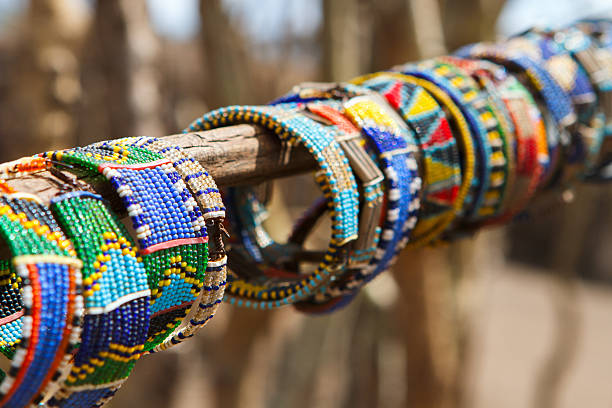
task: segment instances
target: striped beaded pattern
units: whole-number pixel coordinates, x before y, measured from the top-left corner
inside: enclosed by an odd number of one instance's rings
[[[311,296],[314,290],[342,272],[345,265],[343,246],[357,238],[358,193],[355,179],[349,167],[348,160],[335,140],[335,130],[299,113],[300,109],[295,103],[276,107],[232,106],[213,111],[196,120],[185,130],[190,131],[208,130],[216,127],[242,123],[252,123],[261,125],[275,132],[286,146],[303,145],[315,157],[321,169],[318,173],[316,179],[330,203],[332,226],[332,235],[330,243],[323,260],[314,272],[298,281],[277,282],[272,279],[264,284],[254,283],[240,279],[232,280],[226,292],[226,298],[232,303],[242,306],[258,308],[271,308],[293,303]]]
[[[23,313],[21,319],[21,329],[12,359],[11,368],[0,384],[0,405],[7,407],[22,407],[40,403],[63,376],[74,348],[78,340],[83,309],[82,297],[76,293],[81,290],[80,268],[82,264],[77,258],[71,243],[65,237],[46,208],[31,199],[20,198],[16,195],[2,195],[0,199],[0,233],[7,243],[13,256],[12,264],[22,282],[21,301]],[[12,239],[16,235],[20,236],[18,240]]]
[[[103,142],[91,146],[63,151],[46,153],[47,157],[87,169],[96,169],[96,173],[101,174],[109,181],[119,196],[129,215],[138,240],[140,254],[146,268],[151,296],[151,319],[145,351],[152,350],[168,338],[187,315],[202,288],[207,259],[208,238],[204,219],[196,202],[171,162],[158,153],[122,143]]]
[[[150,292],[144,267],[136,252],[136,246],[119,220],[111,212],[100,196],[85,192],[72,192],[52,199],[51,208],[56,218],[74,244],[79,257],[83,262],[83,281],[86,313],[80,347],[74,358],[72,369],[63,386],[49,402],[50,406],[70,406],[77,401],[80,406],[95,406],[116,387],[117,383],[125,380],[142,352],[147,333],[150,314],[149,305]],[[93,402],[88,399],[94,389],[99,398]]]

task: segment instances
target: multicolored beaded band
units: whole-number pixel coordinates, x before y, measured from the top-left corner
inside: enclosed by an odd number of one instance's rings
[[[310,84],[306,83],[294,88],[290,93],[281,99],[296,102],[317,101],[323,104],[331,104],[335,106],[337,100],[348,100],[344,105],[344,111],[375,146],[374,150],[379,151],[379,161],[385,165],[388,187],[386,196],[387,204],[386,219],[376,255],[367,268],[360,270],[350,271],[321,291],[308,301],[296,306],[303,311],[319,313],[332,311],[349,303],[359,288],[392,265],[396,254],[405,247],[413,231],[417,211],[420,207],[419,196],[422,182],[418,173],[417,155],[418,149],[414,136],[401,117],[397,115],[384,99],[377,94],[366,88],[344,83],[330,84]],[[399,238],[402,230],[405,237]]]
[[[337,140],[347,157],[361,189],[361,200],[358,237],[352,245],[349,255],[348,268],[357,268],[367,265],[375,252],[380,233],[379,222],[383,208],[383,191],[382,187],[384,176],[382,172],[368,154],[365,149],[365,141],[360,132],[341,112],[342,107],[340,103],[323,103],[311,102],[306,105],[306,110],[319,117],[332,123],[338,130]]]
[[[418,173],[418,165],[416,159],[417,145],[412,133],[397,114],[387,104],[383,98],[375,94],[370,94],[352,98],[344,103],[345,114],[357,125],[373,144],[386,177],[386,212],[380,241],[376,253],[369,266],[332,283],[324,292],[317,293],[309,302],[298,305],[299,310],[318,313],[333,311],[348,304],[355,294],[357,290],[393,264],[396,256],[406,245],[415,225],[420,206],[421,179]]]
[[[597,98],[586,71],[572,56],[570,52],[557,42],[552,35],[541,31],[532,30],[520,36],[507,41],[506,46],[516,50],[520,53],[527,55],[544,67],[570,97],[577,113],[577,125],[570,130],[573,139],[571,144],[564,150],[564,158],[565,163],[561,183],[567,183],[574,179],[586,169],[593,167],[591,150],[594,150],[591,146],[600,144],[603,138],[603,122],[597,118],[595,110],[597,106]]]
[[[0,196],[0,234],[8,246],[13,257],[9,269],[10,286],[2,286],[3,301],[12,303],[12,315],[4,316],[0,322],[0,334],[5,354],[9,354],[12,360],[10,370],[3,375],[0,384],[0,404],[4,407],[21,407],[38,404],[50,396],[65,376],[72,353],[78,341],[83,310],[80,271],[82,264],[77,258],[70,241],[66,239],[48,210],[35,197],[24,194],[6,194]]]
[[[206,325],[214,315],[222,301],[227,281],[227,273],[226,269],[227,261],[222,235],[225,231],[222,224],[225,218],[225,208],[218,188],[214,180],[201,165],[180,148],[160,139],[149,137],[138,137],[134,138],[126,138],[110,142],[111,144],[122,143],[126,145],[133,146],[160,154],[172,162],[173,166],[190,190],[202,211],[203,217],[206,221],[207,231],[212,238],[210,244],[215,246],[210,250],[202,289],[197,301],[197,307],[193,307],[188,317],[175,331],[172,336],[156,347],[152,352],[160,351],[181,343],[186,339],[191,337],[200,329]]]
[[[231,281],[226,292],[226,298],[232,303],[242,306],[266,309],[293,303],[307,298],[332,278],[340,275],[346,267],[348,255],[347,244],[357,239],[358,195],[356,182],[346,157],[336,139],[336,129],[332,126],[327,126],[302,114],[303,106],[296,104],[285,104],[273,107],[243,106],[232,106],[216,110],[205,115],[191,124],[187,130],[192,131],[206,130],[216,127],[244,123],[252,123],[261,125],[275,132],[289,151],[291,147],[300,144],[307,148],[319,163],[320,169],[316,178],[329,202],[332,222],[332,235],[329,246],[323,260],[312,273],[299,279],[292,278],[280,279],[264,276],[259,276],[248,278],[239,277]]]
[[[434,238],[430,232],[436,231],[441,223],[445,224],[444,229],[454,217],[454,207],[460,193],[462,181],[458,147],[445,114],[435,98],[424,88],[403,78],[397,78],[384,74],[380,74],[359,84],[380,93],[386,98],[390,105],[398,111],[414,131],[423,155],[423,198],[421,204],[421,213],[410,240],[411,245],[426,244]]]
[[[593,46],[589,50],[587,58],[593,60],[593,67],[591,77],[599,92],[600,105],[605,116],[605,121],[604,138],[600,147],[598,156],[596,162],[592,169],[588,169],[586,180],[591,181],[606,181],[612,179],[612,58],[612,22],[605,20],[586,20],[575,24],[575,28],[586,34],[591,41]],[[581,59],[586,68],[588,64],[585,59]],[[576,53],[576,55],[581,55],[586,53]]]
[[[570,97],[547,71],[527,55],[519,53],[515,50],[510,50],[501,45],[486,43],[479,43],[466,46],[458,50],[455,55],[466,58],[475,58],[488,60],[505,66],[511,72],[521,73],[525,75],[530,85],[543,100],[546,106],[550,112],[556,124],[562,128],[566,128],[574,124],[577,119]]]
[[[113,394],[128,377],[137,359],[141,356],[147,336],[150,314],[150,295],[145,268],[137,254],[137,248],[118,218],[114,215],[100,196],[88,192],[79,191],[62,194],[52,199],[51,208],[56,218],[74,245],[79,258],[83,261],[83,277],[85,308],[86,312],[79,349],[74,357],[71,371],[62,387],[48,403],[49,406],[66,407],[94,407]]]
[[[497,125],[497,121],[490,120],[492,115],[486,115],[485,106],[482,94],[475,90],[473,80],[467,76],[459,74],[447,65],[437,63],[433,61],[421,66],[408,65],[394,68],[402,73],[419,77],[433,82],[444,90],[460,107],[470,126],[471,132],[478,154],[476,160],[476,171],[478,175],[474,180],[471,191],[465,201],[463,217],[470,218],[477,215],[476,211],[484,205],[486,194],[489,189],[493,171],[502,163],[492,163],[492,147],[488,139],[494,139],[498,135],[489,134],[494,132]]]
[[[515,187],[509,197],[512,199],[508,203],[503,214],[488,221],[489,225],[509,221],[516,214],[524,209],[540,184],[545,171],[550,167],[550,161],[547,142],[546,129],[539,109],[528,90],[513,76],[507,76],[501,82],[497,82],[497,88],[514,124],[514,131],[516,138],[516,167],[517,181]]]
[[[415,84],[423,88],[433,96],[445,111],[447,117],[460,151],[461,185],[453,205],[453,212],[442,218],[438,224],[430,230],[427,235],[415,237],[418,241],[409,242],[408,247],[418,246],[432,243],[439,239],[443,233],[462,212],[465,200],[474,182],[476,165],[474,144],[468,123],[461,110],[448,94],[432,82],[418,77],[392,72],[381,72],[356,78],[351,81],[358,84],[376,77],[387,77]]]
[[[489,111],[497,121],[498,127],[499,139],[490,140],[493,154],[499,156],[500,151],[498,146],[501,139],[503,157],[506,163],[504,171],[505,182],[499,189],[488,192],[493,196],[493,202],[497,201],[497,206],[488,210],[497,216],[507,209],[508,192],[514,187],[515,177],[515,149],[517,141],[515,139],[515,127],[499,89],[506,81],[517,80],[508,74],[504,68],[487,61],[477,61],[448,56],[438,59],[461,70],[472,77],[477,83],[488,102]],[[497,180],[492,180],[493,186]]]
[[[207,260],[208,238],[204,219],[197,204],[171,162],[158,153],[119,143],[100,143],[88,147],[45,153],[46,157],[69,164],[94,174],[102,174],[111,184],[121,200],[130,218],[139,243],[139,252],[142,257],[148,276],[148,283],[151,290],[151,320],[148,339],[143,350],[150,351],[166,340],[187,315],[202,289]]]

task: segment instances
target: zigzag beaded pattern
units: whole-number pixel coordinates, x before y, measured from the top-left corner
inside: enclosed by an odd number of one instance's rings
[[[502,199],[509,173],[509,161],[506,155],[506,141],[503,136],[504,132],[497,117],[486,99],[486,93],[482,92],[474,80],[470,77],[451,65],[438,61],[432,62],[431,66],[427,61],[424,66],[429,66],[439,75],[443,76],[457,89],[464,95],[465,101],[471,105],[478,114],[486,133],[486,142],[490,149],[489,163],[490,167],[489,179],[485,183],[483,199],[478,200],[468,217],[473,220],[478,220],[490,217],[499,212],[502,204]]]
[[[121,139],[122,143],[135,146],[161,154],[172,163],[177,172],[190,189],[192,193],[203,212],[203,217],[208,220],[219,222],[223,222],[225,215],[225,208],[218,188],[214,180],[201,165],[179,148],[156,138],[146,137]],[[151,352],[157,352],[178,344],[191,337],[212,318],[220,305],[224,295],[225,287],[227,283],[227,257],[223,254],[219,256],[209,257],[204,278],[204,283],[197,301],[197,306],[188,317],[188,321],[179,327],[172,336],[168,338]]]
[[[10,369],[0,383],[0,404],[5,407],[21,407],[38,404],[63,376],[74,348],[79,338],[82,313],[82,297],[76,292],[80,290],[80,261],[76,258],[71,243],[65,237],[46,208],[32,200],[3,195],[0,198],[0,234],[7,243],[13,257],[12,263],[22,282],[21,303],[23,307],[20,333],[12,334],[18,338]],[[15,235],[20,236],[18,240],[12,239]]]
[[[494,165],[491,161],[492,153],[487,125],[483,122],[480,110],[482,106],[481,96],[464,82],[454,83],[455,75],[448,69],[444,67],[436,67],[430,63],[427,67],[408,65],[395,68],[405,74],[419,77],[434,83],[445,91],[460,108],[469,125],[474,144],[477,148],[476,169],[477,177],[474,177],[471,190],[465,200],[464,207],[464,215],[469,215],[482,206],[485,199],[485,195],[489,187],[489,183]]]
[[[166,340],[187,315],[202,288],[207,259],[207,244],[208,240],[204,219],[197,204],[183,181],[170,162],[158,153],[120,143],[102,142],[95,145],[58,152],[45,153],[47,157],[100,173],[110,182],[122,201],[127,211],[138,239],[139,248],[148,276],[148,284],[151,291],[151,319],[145,351],[151,350]]]
[[[332,233],[330,244],[322,261],[314,272],[298,281],[270,282],[262,285],[239,279],[231,281],[226,292],[226,299],[235,304],[255,308],[271,308],[293,303],[311,296],[314,290],[322,286],[333,277],[339,275],[345,266],[340,253],[345,244],[356,239],[357,235],[358,195],[355,179],[351,171],[346,157],[335,140],[334,130],[298,113],[301,107],[294,104],[271,107],[245,106],[231,106],[213,111],[196,120],[187,129],[191,131],[209,130],[216,127],[242,123],[252,123],[261,125],[275,132],[282,142],[289,146],[301,144],[315,157],[321,169],[316,177],[317,181],[324,189],[324,195],[329,199],[331,211]]]
[[[399,111],[403,118],[413,129],[417,138],[424,157],[424,197],[421,204],[421,213],[411,239],[412,242],[417,241],[425,234],[440,223],[440,219],[446,217],[448,212],[454,212],[454,203],[458,196],[461,184],[461,169],[459,163],[459,151],[445,115],[437,101],[423,88],[416,84],[389,77],[380,76],[365,81],[361,85],[380,93],[385,97],[392,107]]]
[[[150,292],[147,282],[147,275],[141,260],[137,255],[136,247],[118,218],[114,216],[100,196],[85,192],[74,192],[55,197],[50,204],[56,218],[74,244],[79,257],[83,262],[83,278],[86,312],[80,346],[74,358],[72,369],[63,386],[49,402],[48,406],[68,407],[77,404],[81,407],[93,407],[113,392],[118,383],[126,380],[136,361],[141,356],[147,334],[150,315],[149,300]],[[90,399],[93,389],[99,397],[96,401]]]

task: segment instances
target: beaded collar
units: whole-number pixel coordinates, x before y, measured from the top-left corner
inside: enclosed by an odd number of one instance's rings
[[[7,407],[22,407],[42,402],[44,397],[53,393],[58,383],[62,381],[68,366],[68,362],[78,341],[83,310],[82,306],[80,269],[83,264],[77,258],[71,243],[63,234],[48,210],[33,196],[22,194],[1,194],[0,199],[0,234],[7,244],[13,257],[10,263],[3,262],[3,274],[9,281],[1,286],[3,315],[0,321],[0,333],[3,352],[12,358],[11,368],[3,377],[0,383],[0,405]]]
[[[147,336],[150,314],[150,290],[147,283],[147,276],[142,260],[137,254],[137,248],[118,218],[114,215],[100,196],[87,192],[78,191],[59,195],[52,200],[51,207],[55,217],[74,244],[79,257],[83,262],[83,283],[86,314],[79,348],[74,358],[71,371],[63,386],[49,402],[48,406],[69,407],[94,407],[111,397],[126,379],[132,370],[136,360],[141,356]]]
[[[293,303],[309,297],[333,277],[341,275],[348,261],[348,244],[357,238],[358,195],[356,183],[347,159],[336,139],[336,129],[332,126],[327,126],[302,114],[303,107],[296,104],[284,104],[276,107],[254,106],[232,106],[216,110],[207,114],[193,122],[186,131],[208,130],[214,127],[243,123],[252,123],[261,125],[275,132],[289,151],[291,147],[300,144],[307,148],[319,164],[320,170],[315,178],[329,201],[332,223],[332,235],[328,249],[315,271],[299,279],[291,277],[275,278],[268,275],[261,275],[248,278],[240,276],[230,282],[226,295],[230,302],[238,305],[257,308],[271,308]],[[230,266],[233,259],[229,256]]]
[[[102,174],[113,186],[129,216],[138,239],[139,248],[148,276],[148,283],[151,290],[151,320],[148,337],[144,350],[149,352],[162,343],[173,334],[174,330],[186,317],[202,288],[207,259],[208,238],[204,219],[196,202],[170,161],[158,153],[119,143],[101,143],[94,145],[62,151],[45,153],[45,157],[72,165],[91,174]]]

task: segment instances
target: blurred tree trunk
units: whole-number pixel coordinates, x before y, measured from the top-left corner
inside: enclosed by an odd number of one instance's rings
[[[145,0],[100,0],[95,3],[94,19],[84,48],[83,61],[83,87],[87,96],[84,101],[79,132],[79,144],[86,144],[96,141],[139,134],[161,135],[163,131],[161,120],[161,92],[159,88],[159,42],[151,29]]]
[[[202,23],[202,48],[208,81],[204,98],[211,109],[223,106],[234,104],[256,103],[253,99],[256,90],[260,84],[255,81],[254,71],[248,53],[248,44],[247,40],[236,26],[236,21],[232,20],[221,0],[200,0],[200,12]]]
[[[54,148],[64,148],[75,144],[76,140],[75,136],[76,124],[74,120],[75,107],[81,96],[79,77],[80,66],[76,55],[88,21],[85,12],[78,2],[70,0],[41,0],[30,2],[12,51],[6,62],[6,92],[1,117],[3,136],[0,140],[0,148],[3,160]]]

